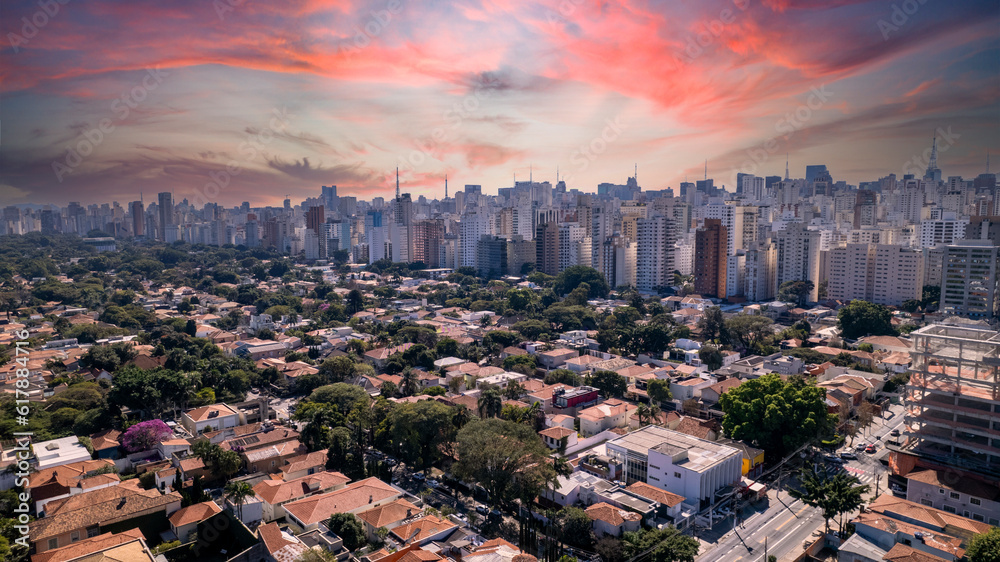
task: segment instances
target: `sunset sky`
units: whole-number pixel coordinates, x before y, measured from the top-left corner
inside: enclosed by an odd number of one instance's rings
[[[481,184],[489,194],[517,179],[554,180],[557,167],[570,187],[592,192],[600,182],[624,183],[636,164],[643,189],[676,188],[684,178],[701,179],[707,158],[709,177],[730,187],[737,171],[783,176],[787,151],[793,177],[803,177],[806,164],[826,164],[835,180],[867,181],[920,164],[937,129],[942,173],[970,178],[984,171],[987,148],[1000,153],[1000,8],[997,1],[712,0],[599,2],[590,0],[413,2],[402,0],[129,0],[67,0],[53,16],[45,13],[36,0],[5,0],[0,11],[4,41],[0,66],[0,204],[130,201],[166,190],[192,201],[213,180],[224,187],[207,198],[225,204],[278,205],[287,193],[296,201],[319,194],[321,185],[337,184],[341,195],[390,196],[399,165],[403,192],[441,198],[446,173],[452,193],[466,183]]]

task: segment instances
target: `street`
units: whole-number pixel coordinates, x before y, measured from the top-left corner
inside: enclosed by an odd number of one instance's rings
[[[819,509],[810,507],[791,497],[785,489],[768,491],[770,503],[766,510],[747,515],[742,525],[733,530],[731,517],[716,525],[715,531],[699,531],[698,539],[703,542],[699,562],[707,562],[720,560],[731,561],[766,562],[764,542],[767,538],[767,555],[775,555],[779,560],[792,559],[801,552],[807,539],[811,542],[819,537],[814,532],[823,530],[824,520]],[[868,497],[874,497],[877,475],[882,474],[879,483],[879,493],[889,493],[887,481],[887,470],[869,454],[857,452],[858,459],[849,461],[842,467],[872,488]],[[854,444],[861,442],[878,444],[876,455],[882,452],[884,440],[893,429],[901,429],[903,421],[903,406],[893,405],[886,414],[887,419],[875,418],[869,430],[855,438]],[[712,544],[702,540],[723,532],[722,539]],[[852,448],[845,445],[837,453],[849,451],[854,452]],[[845,521],[853,516],[845,515]],[[836,524],[831,520],[831,529]],[[725,524],[724,531],[718,528]]]

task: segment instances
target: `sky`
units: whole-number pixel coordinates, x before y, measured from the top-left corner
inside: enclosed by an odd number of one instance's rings
[[[330,0],[4,0],[0,12],[0,204],[131,201],[171,190],[176,200],[273,205],[319,195],[321,185],[337,185],[340,196],[392,197],[398,166],[402,191],[440,199],[447,175],[451,194],[466,184],[480,184],[487,194],[516,181],[565,179],[568,187],[592,192],[600,182],[624,183],[635,171],[643,190],[664,189],[707,176],[733,190],[736,172],[783,176],[787,154],[792,177],[803,177],[806,164],[826,164],[833,178],[851,183],[923,171],[933,136],[937,137],[942,173],[970,178],[985,171],[988,149],[1000,152],[1000,5],[996,0],[860,0],[488,1]]]

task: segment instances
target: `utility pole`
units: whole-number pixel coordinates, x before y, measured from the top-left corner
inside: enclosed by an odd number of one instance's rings
[[[763,557],[764,562],[768,562],[768,553],[767,536],[765,536],[764,553],[764,559]]]

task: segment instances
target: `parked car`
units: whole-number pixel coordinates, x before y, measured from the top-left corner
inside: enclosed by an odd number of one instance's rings
[[[478,514],[483,516],[487,516],[490,514],[490,510],[485,506],[481,505],[476,505],[475,510]]]
[[[425,483],[431,488],[437,489],[440,485],[438,481],[434,479],[430,479]]]
[[[836,464],[844,464],[845,461],[841,458],[836,456],[830,455],[824,457],[824,460],[831,463]]]
[[[891,436],[896,437],[900,436],[900,431],[897,429],[893,429],[890,433]]]
[[[876,446],[873,444],[868,444],[865,450],[866,453],[871,454],[875,453],[877,450]]]
[[[855,451],[860,452],[864,451],[867,446],[865,443],[858,443],[855,447]]]
[[[419,472],[412,474],[413,481],[414,480],[419,482],[423,482],[426,478],[424,474]]]
[[[853,452],[844,452],[840,453],[840,459],[851,460],[855,460],[859,457]]]

